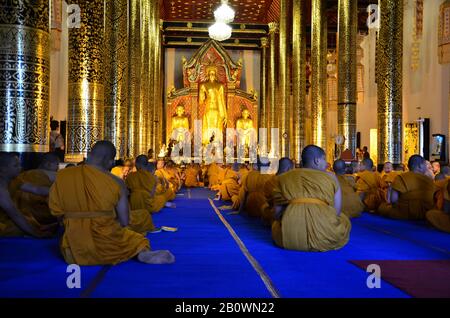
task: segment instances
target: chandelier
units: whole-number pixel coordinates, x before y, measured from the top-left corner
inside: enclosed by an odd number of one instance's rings
[[[214,11],[214,16],[216,21],[213,25],[208,28],[210,38],[211,38],[217,41],[222,41],[226,40],[230,38],[232,33],[232,28],[226,24],[234,21],[235,13],[228,4],[228,0],[221,0],[222,5],[218,9]]]
[[[228,0],[223,0],[221,2],[222,4],[219,8],[214,11],[214,16],[216,21],[219,22],[230,23],[234,20],[235,14],[234,10],[228,5]]]
[[[217,41],[222,41],[226,40],[230,38],[232,33],[232,28],[226,24],[222,22],[216,22],[216,23],[209,27],[208,29],[210,38],[211,38]]]

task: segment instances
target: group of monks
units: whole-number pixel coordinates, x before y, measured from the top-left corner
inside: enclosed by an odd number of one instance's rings
[[[60,250],[67,263],[85,265],[115,264],[134,258],[144,263],[155,264],[174,263],[175,257],[167,250],[152,250],[146,233],[160,231],[153,223],[152,215],[161,211],[164,207],[175,208],[173,201],[181,187],[208,187],[217,193],[217,199],[230,202],[229,208],[260,219],[263,224],[271,226],[274,243],[282,248],[305,251],[325,251],[339,249],[348,242],[351,228],[351,218],[360,216],[363,211],[397,219],[427,219],[430,224],[443,231],[450,232],[450,174],[448,170],[429,165],[423,157],[414,154],[409,160],[407,173],[402,166],[394,171],[392,163],[385,163],[382,173],[375,172],[370,157],[349,165],[340,160],[328,165],[323,149],[313,145],[305,147],[302,153],[301,167],[295,169],[294,162],[288,158],[279,159],[277,173],[267,173],[267,165],[259,161],[255,164],[190,164],[183,168],[170,161],[159,160],[155,162],[146,155],[140,155],[134,160],[115,167],[116,148],[109,141],[99,141],[94,145],[85,163],[58,170],[60,159],[53,153],[45,154],[38,169],[21,172],[19,159],[14,153],[0,153],[0,236],[32,236],[38,238],[53,237],[61,228]]]

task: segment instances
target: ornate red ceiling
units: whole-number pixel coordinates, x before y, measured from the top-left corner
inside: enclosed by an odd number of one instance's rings
[[[196,21],[214,20],[213,11],[220,6],[221,0],[162,0],[162,11],[163,19],[169,21]],[[265,23],[279,19],[278,18],[279,4],[279,0],[229,0],[229,5],[236,11],[236,16],[234,22],[241,23]]]

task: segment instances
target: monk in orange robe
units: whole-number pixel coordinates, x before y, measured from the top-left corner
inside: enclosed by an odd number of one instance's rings
[[[358,174],[356,183],[357,191],[361,198],[368,212],[369,211],[376,211],[381,203],[383,202],[383,193],[381,187],[381,181],[380,176],[377,172],[373,172],[373,162],[370,158],[366,158],[361,162],[360,169],[361,170]]]
[[[194,163],[196,164],[191,164],[187,166],[185,173],[185,181],[184,183],[186,187],[202,187],[204,186],[203,182],[200,182],[201,173],[202,173],[201,169],[199,165],[200,164]]]
[[[135,257],[141,262],[155,264],[174,263],[174,256],[168,251],[151,251],[148,239],[144,236],[127,228],[130,220],[128,197],[128,192],[124,184],[120,183],[109,171],[113,165],[116,154],[116,150],[113,144],[107,141],[101,141],[96,143],[89,154],[86,165],[62,170],[58,173],[56,180],[50,191],[49,204],[52,212],[55,216],[62,217],[65,229],[64,234],[60,242],[60,249],[67,263],[83,265],[96,265],[117,264]]]
[[[253,169],[246,175],[242,182],[239,194],[239,211],[241,212],[245,211],[249,215],[253,217],[262,217],[263,209],[267,204],[264,190],[265,184],[272,176],[268,174],[261,174],[260,169],[263,163],[259,162],[253,165]]]
[[[275,175],[270,175],[264,185],[265,202],[262,207],[262,217],[261,215],[262,220],[265,225],[271,226],[275,219],[275,212],[273,198],[274,189],[277,184],[277,177],[293,169],[294,169],[294,163],[290,158],[284,157],[279,160],[278,169]]]
[[[398,175],[394,180],[388,192],[388,199],[387,203],[383,203],[378,209],[378,213],[383,216],[399,219],[424,219],[427,211],[433,208],[435,187],[433,180],[426,175],[427,171],[427,167],[425,159],[419,155],[414,155],[409,158],[408,164],[409,172]]]
[[[148,157],[144,155],[141,155],[136,158],[136,165],[137,171],[129,174],[126,180],[126,184],[130,192],[130,206],[132,210],[139,210],[144,209],[150,214],[159,212],[164,206],[168,207],[172,207],[171,203],[166,201],[164,194],[156,194],[156,189],[158,181],[157,177],[154,175],[155,167],[154,163],[148,161]]]
[[[238,181],[238,172],[234,171],[230,164],[222,168],[219,184],[211,187],[211,190],[218,191],[218,196],[221,200],[228,201],[232,201],[232,198],[238,196],[240,188]]]
[[[157,165],[157,169],[155,173],[155,174],[161,181],[164,185],[165,188],[168,184],[171,190],[171,191],[167,193],[166,192],[168,201],[170,201],[174,199],[179,189],[179,186],[177,177],[167,168],[166,168],[165,164],[163,160],[158,160]]]
[[[382,174],[381,175],[381,181],[380,183],[382,191],[383,191],[384,199],[387,200],[388,190],[390,186],[398,175],[402,173],[403,172],[395,171],[393,168],[393,166],[391,162],[386,162],[384,165]]]
[[[10,187],[11,183],[20,173],[21,169],[19,159],[14,153],[0,152],[0,236],[12,237],[19,236],[32,236],[38,238],[51,237],[56,229],[55,224],[47,225],[42,225],[36,220],[30,212],[30,209],[26,209],[22,212],[13,200]],[[37,196],[45,196],[49,191],[47,187],[42,187],[21,181],[17,189],[12,192],[21,191]]]
[[[212,188],[214,186],[218,185],[220,182],[220,176],[222,168],[216,163],[214,162],[207,167],[207,171],[206,173],[208,180],[208,184],[209,188]]]
[[[319,147],[311,145],[304,148],[302,155],[302,164],[303,168],[292,170],[277,177],[277,184],[274,190],[274,196],[276,219],[272,225],[272,236],[276,244],[280,247],[292,250],[311,251],[322,251],[335,250],[342,247],[348,242],[351,224],[347,216],[341,214],[342,202],[342,195],[339,183],[334,174],[326,172],[327,163],[325,157],[325,152]]]
[[[10,183],[9,189],[13,200],[19,210],[26,215],[31,215],[41,224],[54,224],[56,228],[57,219],[52,215],[48,206],[48,196],[49,190],[56,177],[56,173],[59,167],[59,157],[54,153],[45,153],[38,168],[39,169],[30,170],[23,172]],[[45,191],[41,195],[37,195],[28,191],[24,185],[29,184],[39,187]]]
[[[448,178],[438,184],[439,189],[437,193],[439,193],[438,197],[442,199],[437,201],[434,208],[426,212],[426,217],[427,221],[436,228],[440,230],[445,232],[450,233],[450,179]]]
[[[346,170],[346,166],[344,160],[336,160],[333,165],[333,170],[336,175],[338,181],[343,195],[342,206],[342,211],[346,216],[350,218],[359,217],[364,210],[364,205],[362,202],[360,197],[356,191],[356,186],[349,177],[345,175]]]

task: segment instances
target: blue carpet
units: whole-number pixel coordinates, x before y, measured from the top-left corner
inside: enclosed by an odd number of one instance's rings
[[[196,297],[272,297],[266,287],[206,199],[214,194],[205,189],[184,189],[176,199],[177,209],[165,209],[154,217],[155,225],[179,227],[177,233],[165,232],[148,235],[153,249],[169,249],[176,257],[176,263],[171,265],[145,265],[134,260],[111,267],[82,267],[82,289],[67,289],[66,284],[66,265],[59,253],[57,239],[39,240],[24,238],[0,239],[0,297],[175,297],[179,298]],[[348,262],[352,260],[426,260],[449,259],[450,235],[436,231],[421,222],[394,221],[367,214],[354,220],[350,241],[343,249],[324,253],[311,253],[288,251],[276,247],[272,242],[269,228],[262,226],[259,220],[240,215],[230,215],[221,213],[230,224],[253,256],[263,268],[283,297],[410,297],[398,289],[383,280],[381,289],[370,289],[365,286],[368,274]]]

